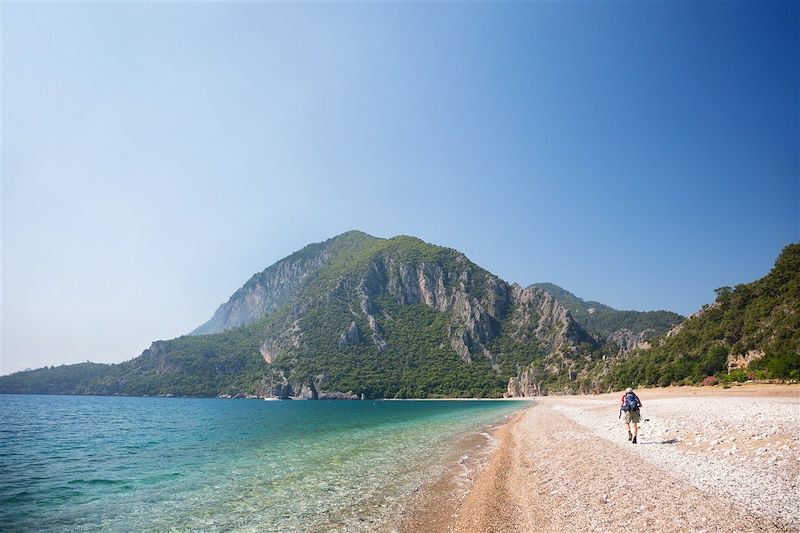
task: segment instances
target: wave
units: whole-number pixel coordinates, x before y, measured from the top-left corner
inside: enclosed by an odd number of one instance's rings
[[[119,480],[100,478],[94,479],[77,479],[68,481],[68,484],[72,485],[76,484],[89,485],[117,485],[129,483],[129,480]]]

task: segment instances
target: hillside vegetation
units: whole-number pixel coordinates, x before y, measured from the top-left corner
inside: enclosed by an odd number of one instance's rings
[[[570,311],[575,319],[588,331],[604,339],[614,332],[623,329],[627,329],[638,335],[648,339],[665,333],[685,319],[682,315],[669,311],[645,311],[619,310],[595,301],[587,301],[552,283],[537,283],[532,285],[548,292]]]
[[[758,378],[800,379],[800,244],[791,244],[784,248],[771,271],[763,278],[752,283],[716,289],[716,301],[688,319],[672,332],[656,340],[652,349],[638,352],[612,369],[609,384],[619,389],[630,384],[657,385],[699,383],[710,376],[724,381]],[[729,364],[742,359],[750,361],[746,368],[735,368],[728,374]]]

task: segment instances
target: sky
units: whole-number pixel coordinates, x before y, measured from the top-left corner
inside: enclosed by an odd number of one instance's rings
[[[714,299],[713,288],[752,281],[766,274],[783,246],[800,240],[800,18],[797,1],[784,2],[300,3],[2,3],[2,348],[0,374],[75,361],[118,362],[135,357],[154,340],[176,337],[203,323],[248,277],[305,245],[355,228],[383,238],[404,234],[463,251],[473,261],[511,283],[553,282],[584,298],[622,309],[668,309],[687,315]]]

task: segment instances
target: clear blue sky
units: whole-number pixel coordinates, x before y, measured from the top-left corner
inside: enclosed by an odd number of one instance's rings
[[[766,274],[783,245],[799,240],[799,2],[647,2],[495,4],[251,4],[156,3],[2,4],[2,372],[87,360],[114,362],[134,357],[153,340],[186,333],[207,319],[249,276],[303,246],[355,228],[382,237],[405,233],[461,250],[480,265],[511,282],[553,281],[578,295],[624,309],[668,309],[687,314],[712,300],[715,287],[751,281]]]

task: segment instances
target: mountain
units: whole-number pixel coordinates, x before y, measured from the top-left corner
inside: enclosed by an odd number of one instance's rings
[[[320,269],[309,275],[290,303],[279,312],[265,315],[252,326],[260,331],[259,350],[269,368],[269,386],[264,380],[258,394],[317,396],[324,393],[398,397],[459,396],[497,396],[506,391],[509,379],[536,357],[557,357],[580,350],[582,342],[590,344],[594,341],[547,292],[512,286],[471,262],[458,251],[431,245],[412,237],[402,236],[389,239],[379,239],[352,231],[335,239],[324,248],[344,249],[344,253],[331,252]],[[225,304],[229,308],[247,307],[247,291]],[[247,282],[258,291],[258,280]]]
[[[586,301],[570,292],[552,283],[536,283],[531,286],[540,288],[548,292],[562,305],[571,311],[574,318],[588,331],[603,336],[607,336],[616,331],[627,328],[637,335],[644,334],[652,337],[663,334],[685,320],[684,316],[665,310],[643,312],[628,310],[619,310],[595,301]]]
[[[212,318],[188,335],[154,343],[138,357],[118,365],[102,365],[87,373],[82,365],[44,369],[0,378],[0,392],[37,391],[33,383],[47,383],[41,391],[86,394],[135,394],[182,395],[255,394],[261,396],[349,397],[353,396],[382,397],[500,396],[511,391],[510,385],[534,360],[543,365],[543,381],[556,390],[572,388],[568,375],[592,362],[596,342],[549,293],[535,287],[524,288],[506,282],[469,261],[462,253],[405,236],[383,239],[354,231],[307,247],[256,274],[217,309]],[[59,382],[59,374],[83,377]]]
[[[652,338],[665,333],[685,320],[683,316],[673,312],[663,310],[642,312],[629,310],[619,310],[595,301],[587,301],[552,283],[537,283],[532,285],[548,292],[562,305],[567,308],[578,323],[585,329],[603,342],[616,344],[619,348],[619,352],[624,355],[636,348],[647,346],[647,342]]]
[[[752,283],[716,289],[716,300],[664,335],[652,341],[652,348],[638,351],[617,365],[611,373],[610,384],[618,388],[631,384],[660,385],[698,383],[709,375],[716,379],[740,381],[759,377],[764,378],[800,379],[800,244],[796,243],[785,247],[770,272],[764,277]]]
[[[332,398],[394,398],[527,396],[552,392],[597,392],[630,385],[698,382],[712,374],[727,380],[731,368],[749,365],[749,370],[770,378],[798,375],[798,274],[800,267],[798,245],[787,246],[770,275],[752,284],[719,289],[717,301],[683,323],[675,313],[619,311],[596,302],[587,302],[552,284],[524,287],[508,283],[470,261],[463,253],[406,236],[384,239],[353,231],[306,247],[254,275],[191,334],[154,342],[137,357],[116,365],[83,364],[44,368],[0,377],[0,393],[29,393],[279,397]]]

